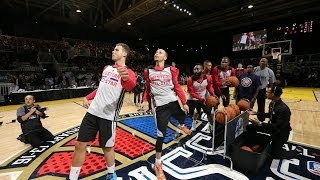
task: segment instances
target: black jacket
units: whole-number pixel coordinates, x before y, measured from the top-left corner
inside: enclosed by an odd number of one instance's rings
[[[43,113],[43,117],[42,115],[41,117],[35,113],[32,114],[27,120],[23,121],[21,118],[21,117],[29,112],[29,110],[27,106],[23,106],[18,109],[17,115],[17,119],[18,121],[21,125],[21,127],[23,134],[27,135],[29,133],[35,131],[40,130],[44,127],[43,126],[41,122],[40,118],[45,118],[45,115],[44,111],[40,106],[36,105],[37,110]]]
[[[291,112],[288,106],[280,99],[281,100],[279,100],[275,102],[271,102],[269,105],[269,112],[264,114],[265,118],[269,118],[270,119],[269,123],[263,123],[262,126],[268,129],[273,133],[271,134],[275,134],[283,132],[290,132],[292,129],[290,125],[290,120]]]

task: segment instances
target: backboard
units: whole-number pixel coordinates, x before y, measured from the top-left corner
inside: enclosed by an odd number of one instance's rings
[[[278,51],[280,50],[281,55],[291,55],[292,53],[292,41],[290,40],[284,40],[286,41],[281,41],[271,42],[263,44],[262,56],[265,57],[272,56],[272,52],[274,51]]]

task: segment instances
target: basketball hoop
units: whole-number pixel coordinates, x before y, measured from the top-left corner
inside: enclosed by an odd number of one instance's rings
[[[271,54],[274,60],[275,59],[279,61],[277,62],[281,62],[281,48],[272,48]]]
[[[281,57],[281,53],[279,52],[272,52],[272,55],[273,59],[279,59],[280,61]]]

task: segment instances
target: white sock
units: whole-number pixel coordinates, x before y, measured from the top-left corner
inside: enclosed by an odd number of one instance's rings
[[[162,163],[161,159],[157,159],[156,157],[155,161],[156,165],[160,165]]]
[[[109,167],[107,167],[108,173],[112,174],[113,173],[115,172],[115,164]]]
[[[69,175],[69,179],[72,180],[78,180],[79,175],[81,170],[81,167],[73,167],[71,166],[70,174]]]

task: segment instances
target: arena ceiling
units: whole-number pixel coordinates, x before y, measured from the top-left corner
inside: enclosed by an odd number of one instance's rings
[[[29,17],[35,21],[40,20],[45,20],[73,24],[81,24],[89,26],[93,28],[104,29],[111,31],[130,32],[134,32],[138,34],[158,34],[198,32],[218,32],[242,28],[250,25],[253,23],[257,24],[283,18],[287,18],[310,13],[315,13],[320,11],[319,0],[241,0],[144,0],[1,0],[0,5],[3,9],[9,10],[12,13],[16,13],[23,16]],[[253,4],[253,8],[248,8],[248,4]],[[177,8],[174,4],[179,5],[179,10]],[[129,21],[132,26],[127,26]],[[190,15],[185,11],[189,11]]]

